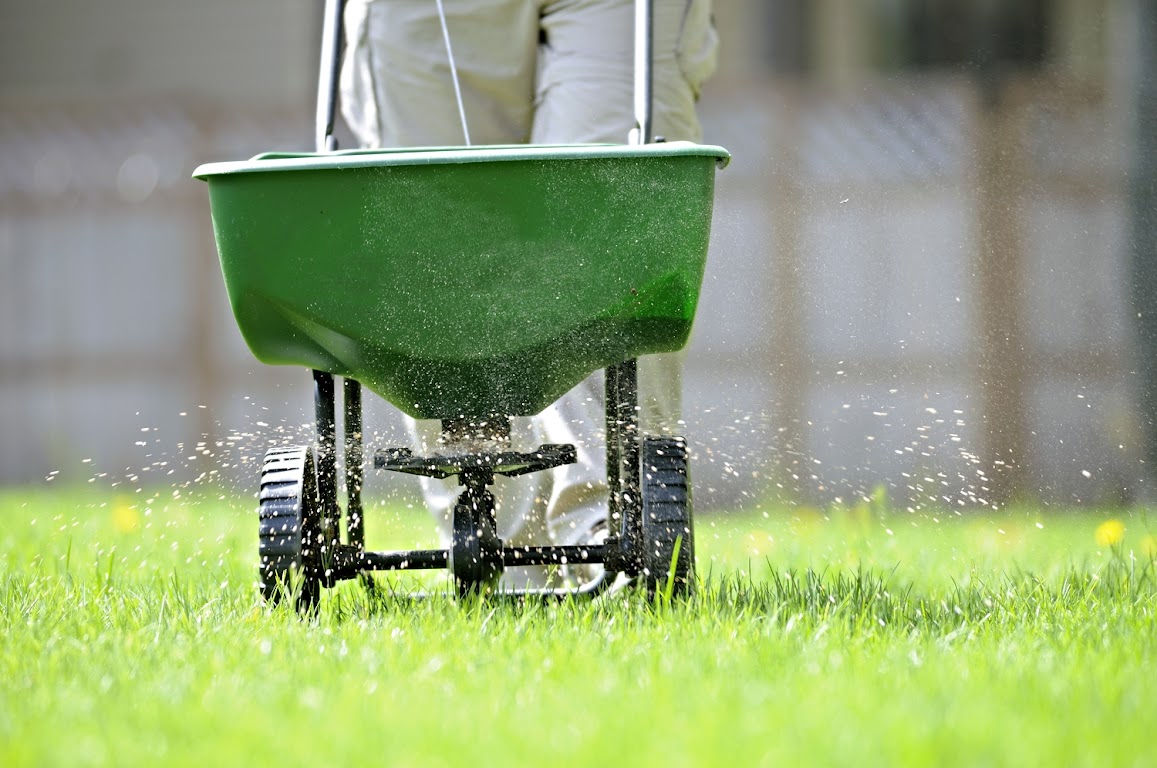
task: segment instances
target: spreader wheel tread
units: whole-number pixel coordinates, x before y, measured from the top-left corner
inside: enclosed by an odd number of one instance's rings
[[[264,459],[259,496],[259,572],[262,596],[268,603],[275,604],[295,594],[297,610],[305,612],[315,608],[320,598],[320,582],[319,549],[321,525],[313,451],[310,447],[295,446],[270,450]]]
[[[685,440],[680,437],[648,437],[643,440],[640,460],[643,554],[643,577],[650,592],[664,589],[670,575],[674,578],[672,594],[685,594],[693,587],[694,551],[693,522],[688,454]]]

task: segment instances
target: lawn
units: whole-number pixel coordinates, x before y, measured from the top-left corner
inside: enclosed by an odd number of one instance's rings
[[[255,518],[248,498],[174,498],[87,490],[0,492],[0,765],[433,765],[1152,765],[1157,763],[1157,573],[1157,523],[1140,511],[895,512],[878,502],[849,509],[755,508],[730,515],[702,516],[696,528],[702,584],[694,600],[667,604],[632,593],[593,603],[524,604],[371,599],[353,583],[328,593],[315,622],[262,608],[255,593]],[[431,544],[433,528],[422,512],[379,504],[370,511],[371,546]]]

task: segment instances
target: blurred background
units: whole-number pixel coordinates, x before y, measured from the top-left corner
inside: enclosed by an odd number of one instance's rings
[[[914,508],[1036,502],[1059,505],[1148,501],[1157,393],[1150,362],[1157,354],[1157,322],[1147,312],[1157,289],[1157,61],[1157,14],[1149,0],[716,0],[722,60],[701,102],[706,141],[728,147],[734,162],[719,175],[712,253],[687,367],[686,402],[699,507],[734,506],[754,498],[823,504],[881,493]],[[62,0],[0,7],[0,484],[93,481],[139,487],[162,483],[235,484],[251,493],[267,442],[308,436],[312,395],[306,370],[263,366],[251,358],[234,325],[218,269],[205,187],[189,177],[201,162],[243,158],[270,149],[310,150],[323,2]],[[402,440],[392,409],[377,401],[369,414],[375,444]]]

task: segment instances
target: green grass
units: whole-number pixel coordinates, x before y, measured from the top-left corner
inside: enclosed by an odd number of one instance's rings
[[[1151,765],[1157,762],[1155,525],[1141,512],[1116,514],[1125,531],[1103,525],[1112,514],[1031,511],[913,516],[866,504],[850,510],[766,509],[698,521],[699,566],[707,581],[692,602],[653,603],[636,594],[592,604],[525,605],[371,600],[352,584],[328,594],[316,622],[261,608],[254,589],[255,523],[248,498],[212,501],[14,490],[0,494],[0,765],[450,765]],[[430,544],[433,527],[420,512],[377,508],[370,519],[372,546]]]

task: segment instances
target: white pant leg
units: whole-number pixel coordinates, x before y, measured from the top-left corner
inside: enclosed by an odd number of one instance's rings
[[[344,22],[346,46],[341,73],[342,115],[363,147],[461,145],[463,138],[451,74],[435,0],[348,0]],[[539,29],[537,0],[443,0],[472,143],[479,144],[523,144],[530,138]],[[547,472],[516,478],[495,478],[494,491],[498,507],[498,534],[509,546],[549,544],[546,521],[551,479]],[[444,542],[451,540],[452,506],[461,489],[456,480],[421,479],[424,500],[437,521]],[[438,450],[439,422],[406,420],[416,452],[426,456]],[[512,436],[515,449],[529,450],[547,441],[534,419],[514,419]],[[512,570],[503,581],[507,587],[543,586],[547,580],[544,568]]]
[[[634,0],[556,0],[545,3],[541,22],[544,34],[539,56],[532,143],[625,143],[634,122]],[[711,0],[654,0],[653,12],[652,115],[654,134],[670,140],[699,141],[701,130],[695,109],[700,87],[715,68],[718,39],[710,20]]]
[[[544,4],[532,143],[625,142],[634,123],[634,0],[557,0]],[[603,380],[600,372],[588,378],[540,416],[540,421],[549,442],[574,443],[587,461],[554,471],[547,517],[552,538],[559,543],[581,542],[594,524],[605,519],[607,501]],[[653,131],[669,140],[700,140],[701,132],[695,108],[700,86],[715,68],[717,37],[710,21],[710,0],[655,0],[653,22]],[[640,419],[644,432],[652,434],[681,434],[682,352],[641,357],[639,365]]]
[[[342,115],[363,147],[462,145],[464,141],[451,74],[435,0],[348,0],[344,20],[346,43],[340,78]],[[525,143],[529,138],[532,115],[538,35],[538,8],[534,0],[443,0],[472,144]]]

